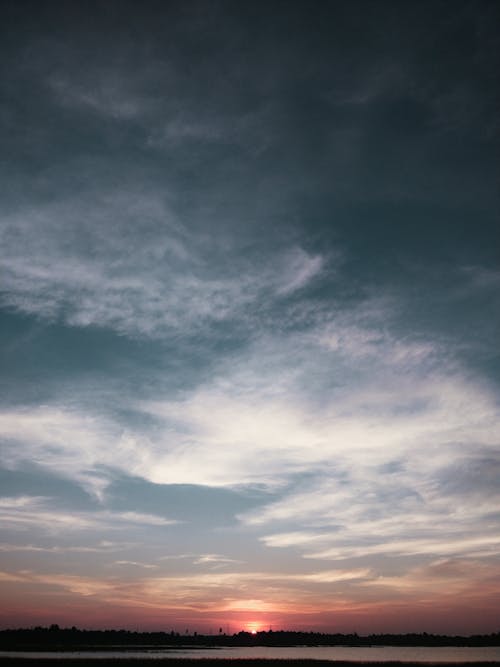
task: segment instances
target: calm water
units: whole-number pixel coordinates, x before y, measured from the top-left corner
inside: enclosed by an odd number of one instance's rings
[[[307,659],[369,661],[438,662],[456,662],[493,661],[500,663],[500,647],[350,647],[339,646],[331,647],[302,647],[251,647],[200,649],[145,648],[129,650],[120,650],[73,652],[0,652],[0,657],[14,656],[36,658],[48,657],[53,658],[122,658],[129,657],[145,659],[162,658],[232,658]]]

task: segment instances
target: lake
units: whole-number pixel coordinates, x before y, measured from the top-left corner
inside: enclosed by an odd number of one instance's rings
[[[336,661],[381,662],[391,661],[410,662],[429,662],[458,663],[491,661],[500,663],[500,646],[478,647],[410,647],[380,646],[366,647],[332,646],[264,647],[254,646],[252,647],[231,647],[183,649],[157,647],[123,648],[118,647],[106,650],[64,651],[63,652],[47,651],[30,652],[26,651],[0,651],[0,657],[22,657],[35,659],[46,658],[84,658],[88,660],[94,658],[134,658],[147,659],[170,658],[206,658],[229,659],[247,658],[282,659],[292,660],[309,659]]]

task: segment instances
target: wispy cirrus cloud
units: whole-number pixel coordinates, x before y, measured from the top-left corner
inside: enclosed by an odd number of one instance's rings
[[[92,595],[107,603],[116,603],[168,609],[173,608],[204,611],[219,609],[223,612],[233,610],[251,611],[258,609],[250,600],[260,601],[269,610],[293,606],[285,601],[290,591],[312,611],[311,604],[308,600],[307,586],[336,586],[351,581],[362,581],[370,574],[368,569],[345,570],[283,575],[278,573],[244,572],[193,574],[186,576],[170,576],[154,575],[125,579],[116,574],[107,578],[99,578],[93,581],[86,577],[70,575],[62,573],[42,574],[31,571],[0,572],[0,579],[5,582],[24,583],[35,583],[45,586],[56,586],[85,597]]]
[[[94,546],[86,546],[82,545],[76,546],[43,546],[32,544],[16,544],[4,543],[0,544],[0,551],[7,553],[15,552],[36,553],[66,554],[79,553],[107,553],[119,550],[123,548],[123,544],[114,543],[107,541],[100,541],[102,542]]]
[[[216,322],[246,319],[250,325],[252,310],[283,296],[292,294],[316,278],[324,267],[324,259],[293,246],[265,255],[252,265],[242,255],[236,239],[226,247],[218,247],[216,238],[190,231],[180,223],[157,193],[136,193],[112,192],[87,195],[3,216],[1,228],[3,277],[2,296],[4,304],[51,321],[61,320],[70,325],[106,327],[123,334],[156,338],[183,331],[195,332]]]
[[[122,566],[131,566],[144,569],[157,569],[158,567],[157,565],[153,564],[127,560],[117,560],[112,564]]]
[[[320,560],[340,560],[370,557],[374,555],[405,556],[423,555],[444,556],[452,556],[456,555],[468,557],[483,556],[497,556],[500,552],[500,542],[493,530],[488,534],[484,535],[484,525],[464,527],[464,532],[473,532],[461,537],[456,536],[458,525],[448,527],[449,537],[442,539],[442,532],[427,530],[425,538],[415,536],[409,530],[405,539],[399,539],[394,530],[384,533],[384,521],[362,523],[356,531],[343,530],[327,532],[306,532],[286,533],[266,536],[262,538],[266,545],[273,547],[298,547],[305,550],[305,557]],[[362,534],[366,535],[370,525],[376,538],[371,537],[363,541]],[[425,520],[430,520],[432,516],[425,516]],[[399,533],[405,533],[404,529],[400,529]],[[411,515],[412,523],[415,518]],[[483,518],[479,514],[477,519]]]
[[[53,407],[2,411],[0,427],[6,442],[4,459],[13,469],[27,459],[76,480],[104,497],[113,468],[158,484],[191,484],[212,486],[265,485],[282,496],[239,516],[243,525],[258,527],[267,546],[297,546],[305,555],[322,554],[325,558],[357,557],[365,553],[421,552],[446,553],[445,543],[453,544],[454,531],[468,529],[467,541],[484,531],[488,516],[498,510],[498,497],[479,482],[480,474],[466,475],[467,468],[490,467],[498,444],[497,397],[487,384],[465,374],[452,359],[439,357],[439,348],[425,341],[406,341],[386,331],[374,336],[367,312],[350,321],[344,316],[304,333],[291,333],[278,341],[270,337],[261,339],[234,363],[224,363],[209,381],[172,399],[149,401],[127,399],[129,407],[154,419],[154,429],[138,431],[131,422],[125,429],[112,418]],[[422,530],[412,547],[405,528],[411,518],[412,531]],[[450,482],[460,470],[464,470],[459,488],[452,488]],[[363,534],[376,528],[377,538],[366,541]],[[321,536],[321,528],[330,528],[333,534]],[[311,535],[304,527],[320,529]],[[320,550],[317,540],[325,539]]]
[[[360,586],[372,587],[376,589],[389,591],[406,596],[413,594],[422,595],[436,594],[448,596],[461,595],[469,601],[483,597],[486,591],[493,598],[500,592],[499,569],[496,563],[472,559],[450,558],[444,558],[411,568],[399,576],[380,576],[369,581],[360,582]]]
[[[153,96],[139,89],[138,80],[132,83],[130,77],[126,79],[118,77],[116,70],[108,69],[94,72],[92,77],[79,77],[77,81],[70,79],[62,73],[49,76],[46,82],[48,90],[52,93],[54,100],[58,105],[82,112],[88,112],[118,121],[141,121],[150,118],[158,105]]]
[[[237,563],[242,562],[235,559],[229,558],[224,556],[220,554],[201,554],[193,560],[193,564],[198,565],[212,565],[217,567],[221,566],[225,566],[232,563]]]
[[[136,512],[114,512],[106,510],[101,510],[84,512],[80,511],[65,511],[55,506],[51,499],[43,497],[18,496],[0,498],[0,517],[5,527],[15,530],[29,530],[35,528],[47,531],[51,534],[56,534],[60,532],[69,532],[107,530],[111,531],[122,529],[127,526],[167,526],[177,524],[176,520],[167,519],[158,515],[147,514]]]
[[[424,595],[427,601],[438,599],[445,608],[459,595],[473,605],[484,598],[486,588],[495,593],[497,586],[498,570],[496,566],[471,560],[434,560],[427,565],[414,567],[399,576],[382,576],[366,568],[313,571],[305,574],[292,573],[288,575],[256,571],[166,576],[159,574],[124,578],[115,572],[112,576],[92,578],[62,573],[43,574],[28,570],[0,572],[0,580],[5,584],[36,586],[38,594],[75,595],[82,599],[91,598],[103,605],[117,605],[139,609],[175,610],[177,614],[196,613],[230,614],[234,612],[250,614],[317,614],[323,612],[350,612],[383,609],[386,604],[418,604]]]

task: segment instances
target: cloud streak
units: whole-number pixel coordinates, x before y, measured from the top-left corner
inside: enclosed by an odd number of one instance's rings
[[[144,514],[136,512],[116,512],[104,511],[90,512],[62,511],[56,508],[46,498],[28,497],[0,498],[0,516],[5,526],[17,530],[27,530],[34,528],[45,530],[50,533],[87,531],[94,530],[122,530],[127,526],[169,526],[178,522],[155,515]]]
[[[216,239],[191,231],[180,222],[157,193],[89,192],[79,197],[4,216],[1,232],[4,277],[2,289],[4,303],[23,312],[78,327],[93,326],[106,327],[126,335],[157,338],[172,332],[193,332],[225,320],[247,319],[244,311],[252,312],[259,305],[302,289],[318,275],[324,264],[322,257],[292,246],[273,255],[268,253],[254,264],[238,258],[239,250],[236,237],[227,248],[220,247]]]

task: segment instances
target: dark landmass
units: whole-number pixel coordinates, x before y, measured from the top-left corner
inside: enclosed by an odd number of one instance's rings
[[[425,646],[429,647],[450,646],[476,647],[489,646],[500,646],[500,632],[485,635],[455,636],[438,635],[425,633],[417,634],[375,634],[364,636],[356,634],[333,634],[313,632],[279,631],[265,631],[252,634],[244,631],[231,635],[226,635],[221,632],[217,635],[181,634],[177,632],[136,632],[125,630],[82,630],[75,627],[69,628],[61,628],[54,624],[48,628],[38,627],[23,629],[9,629],[0,631],[0,650],[79,650],[129,648],[158,647],[187,648],[267,646],[281,647],[302,646]]]
[[[380,661],[348,661],[342,660],[336,661],[316,659],[276,659],[254,658],[222,659],[203,658],[199,659],[192,658],[92,658],[91,664],[96,667],[138,667],[144,663],[144,665],[161,665],[161,667],[310,667],[421,667],[473,667],[497,667],[500,663],[495,661],[449,662],[424,662]],[[78,667],[85,663],[85,658],[36,658],[36,664],[45,667],[56,665],[60,667]],[[34,662],[33,658],[0,657],[0,667],[33,667]]]

